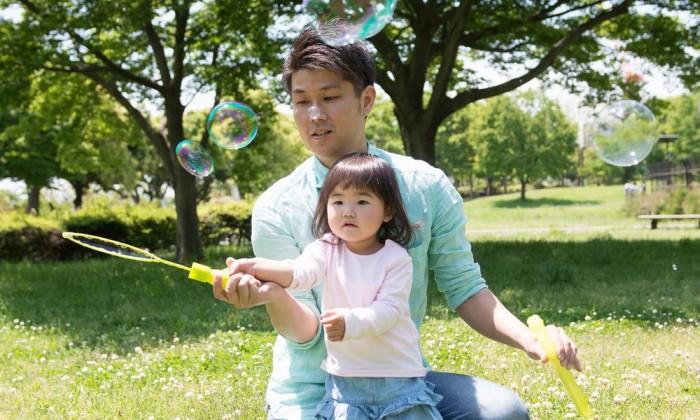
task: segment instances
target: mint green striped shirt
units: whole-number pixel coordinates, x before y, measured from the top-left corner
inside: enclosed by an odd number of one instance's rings
[[[462,199],[442,171],[424,162],[412,158],[383,151],[369,144],[368,152],[387,160],[395,170],[409,220],[416,226],[412,243],[408,250],[413,260],[413,281],[409,304],[413,321],[419,329],[426,312],[429,270],[433,271],[438,289],[443,293],[450,308],[454,309],[486,286],[465,235],[465,218]],[[252,223],[252,242],[256,256],[279,260],[296,258],[307,245],[315,240],[311,232],[311,223],[321,185],[328,171],[316,157],[312,156],[296,168],[291,174],[277,182],[261,195],[254,207]],[[271,417],[283,419],[312,419],[316,405],[324,395],[325,373],[319,368],[326,354],[321,327],[315,338],[308,343],[297,343],[278,335],[274,348],[273,369],[266,395]],[[311,308],[318,317],[323,284],[310,291],[288,291],[299,301]]]

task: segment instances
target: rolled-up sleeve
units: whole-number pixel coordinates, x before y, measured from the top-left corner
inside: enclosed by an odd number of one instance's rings
[[[466,220],[462,198],[443,173],[430,188],[430,201],[433,214],[431,238],[428,253],[428,266],[434,273],[438,289],[443,293],[450,308],[455,309],[480,290],[487,287],[479,266],[474,260],[470,244],[466,238],[465,229]]]
[[[291,230],[287,227],[288,223],[283,218],[282,212],[275,209],[275,204],[271,199],[275,196],[268,190],[256,203],[253,211],[251,239],[255,256],[277,260],[295,259],[302,253],[297,242],[290,234]],[[288,293],[301,303],[311,309],[318,319],[320,318],[319,302],[320,298],[315,290],[296,290],[286,289]],[[322,336],[323,328],[318,328],[316,336],[308,342],[300,343],[287,339],[288,346],[302,349],[313,347]]]

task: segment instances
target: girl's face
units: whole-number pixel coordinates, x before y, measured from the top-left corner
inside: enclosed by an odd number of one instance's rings
[[[345,242],[347,247],[356,254],[367,255],[376,252],[383,246],[378,240],[377,233],[383,223],[393,219],[391,209],[386,206],[382,198],[370,191],[351,188],[346,189],[336,186],[331,193],[327,204],[328,222],[330,229],[334,234]]]

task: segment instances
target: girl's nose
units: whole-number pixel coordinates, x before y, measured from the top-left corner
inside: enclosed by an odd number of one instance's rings
[[[354,217],[355,215],[354,210],[352,207],[348,206],[343,209],[343,217]]]

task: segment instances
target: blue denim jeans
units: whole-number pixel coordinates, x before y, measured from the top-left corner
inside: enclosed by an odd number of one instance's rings
[[[520,397],[511,390],[502,386],[487,380],[470,376],[444,372],[428,371],[426,380],[435,385],[435,392],[443,397],[437,407],[444,420],[469,419],[477,420],[506,419],[529,419],[528,408]]]

